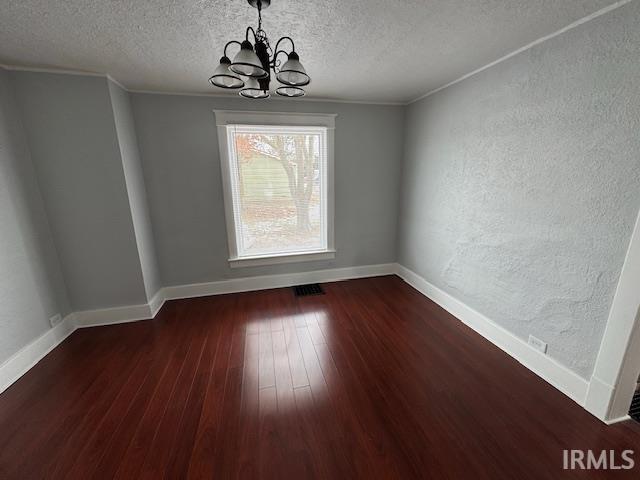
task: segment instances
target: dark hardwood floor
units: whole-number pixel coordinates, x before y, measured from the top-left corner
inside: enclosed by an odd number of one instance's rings
[[[629,471],[562,471],[563,449],[636,450],[635,463],[640,463],[640,424],[629,422],[606,427],[576,404],[394,276],[325,284],[326,295],[295,298],[290,288],[167,302],[155,320],[79,330],[0,396],[0,479],[78,478],[175,479],[185,478],[366,479],[376,478],[491,479],[640,478],[640,465]]]

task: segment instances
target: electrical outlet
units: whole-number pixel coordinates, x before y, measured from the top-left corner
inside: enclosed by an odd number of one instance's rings
[[[547,343],[546,343],[539,339],[529,334],[528,343],[530,345],[537,350],[543,353],[547,353]]]
[[[51,327],[54,327],[61,322],[62,318],[60,314],[56,314],[49,319],[50,321]]]

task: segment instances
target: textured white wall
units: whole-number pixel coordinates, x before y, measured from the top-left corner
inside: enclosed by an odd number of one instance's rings
[[[61,272],[26,140],[19,114],[14,102],[7,72],[0,68],[0,364],[50,328],[49,318],[58,312],[64,316],[70,311]]]
[[[531,333],[549,343],[548,354],[586,378],[591,373],[640,202],[640,43],[640,2],[634,2],[582,25],[408,107],[399,248],[400,262],[525,340]]]

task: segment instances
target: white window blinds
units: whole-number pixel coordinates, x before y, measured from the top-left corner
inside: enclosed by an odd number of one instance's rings
[[[233,220],[238,258],[286,255],[327,251],[327,129],[323,127],[235,125],[227,125],[228,171],[233,209]]]

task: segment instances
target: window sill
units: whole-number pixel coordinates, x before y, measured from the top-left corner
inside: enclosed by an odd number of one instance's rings
[[[336,250],[323,250],[310,252],[275,255],[265,255],[230,258],[228,261],[231,268],[236,268],[260,266],[288,263],[298,263],[331,259],[335,258]]]

